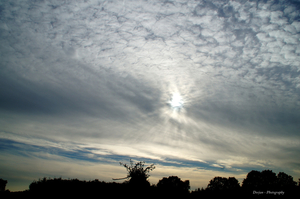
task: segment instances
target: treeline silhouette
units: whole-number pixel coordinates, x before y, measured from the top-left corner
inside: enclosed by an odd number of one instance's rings
[[[298,184],[293,180],[293,177],[283,172],[279,172],[277,176],[272,170],[264,170],[261,172],[253,170],[248,173],[246,177],[243,181],[241,186],[236,178],[232,177],[227,178],[221,177],[214,177],[208,184],[206,189],[198,189],[191,192],[193,198],[209,196],[235,196],[236,198],[240,197],[244,197],[257,198],[255,197],[266,198],[281,197],[288,198],[299,196],[300,190],[300,178]]]
[[[1,195],[14,195],[20,197],[36,197],[38,198],[48,196],[59,198],[64,197],[78,197],[109,198],[209,198],[214,197],[249,198],[265,198],[282,197],[286,198],[295,197],[300,194],[300,179],[298,184],[294,181],[292,177],[283,172],[275,173],[270,170],[258,171],[253,170],[247,174],[241,185],[235,177],[226,178],[217,176],[210,180],[206,188],[199,188],[190,192],[190,184],[189,180],[183,181],[177,176],[164,177],[155,184],[150,185],[148,180],[149,172],[155,168],[153,164],[148,167],[144,168],[144,162],[139,162],[134,164],[131,160],[130,165],[119,163],[127,169],[128,173],[127,177],[119,179],[128,179],[121,183],[100,181],[96,179],[92,181],[82,181],[77,179],[47,178],[39,179],[38,181],[34,181],[29,185],[29,189],[22,192],[14,192],[10,193],[9,190],[5,190],[6,180],[0,179],[0,189]]]

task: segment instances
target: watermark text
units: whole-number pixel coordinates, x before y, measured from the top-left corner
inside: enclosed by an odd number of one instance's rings
[[[254,190],[253,193],[255,195],[261,195],[265,194],[270,195],[284,195],[284,191],[258,191]]]

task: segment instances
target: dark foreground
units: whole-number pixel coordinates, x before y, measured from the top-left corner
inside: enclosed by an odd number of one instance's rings
[[[191,192],[178,189],[174,189],[166,187],[164,189],[160,188],[155,185],[147,186],[132,185],[124,183],[109,183],[96,180],[87,182],[85,181],[80,181],[76,179],[71,180],[51,179],[52,180],[47,180],[43,183],[33,183],[30,185],[30,189],[22,192],[8,192],[10,191],[0,192],[0,198],[43,198],[49,197],[56,198],[117,198],[124,199],[128,198],[132,199],[137,198],[149,198],[153,199],[158,198],[162,198],[166,199],[173,198],[222,198],[226,197],[231,198],[297,198],[300,194],[300,190],[298,186],[293,188],[281,190],[277,189],[263,190],[253,190],[241,188],[242,187],[230,190],[217,191],[205,190],[196,190]]]
[[[198,198],[286,198],[299,198],[300,194],[300,178],[298,183],[294,181],[292,176],[288,175],[283,172],[275,173],[270,170],[258,171],[253,170],[248,173],[241,186],[235,177],[226,178],[217,176],[210,180],[206,188],[198,189],[190,192],[189,180],[182,181],[179,177],[175,176],[164,177],[156,184],[151,185],[147,179],[150,176],[146,175],[147,168],[153,169],[152,165],[143,170],[144,162],[138,162],[135,166],[124,164],[129,171],[128,180],[122,183],[98,181],[97,179],[92,181],[82,181],[75,179],[68,180],[59,178],[50,179],[44,178],[33,182],[29,185],[29,189],[21,192],[12,192],[5,190],[6,180],[0,179],[0,199],[5,198],[44,198],[48,197],[53,198],[108,198],[133,199],[137,198],[142,199],[149,198],[153,199],[160,198],[166,199],[179,198],[189,199]]]

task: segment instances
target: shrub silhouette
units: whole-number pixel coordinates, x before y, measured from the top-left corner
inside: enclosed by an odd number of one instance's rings
[[[44,177],[44,178],[37,181],[33,181],[29,186],[29,193],[34,194],[41,195],[39,194],[55,195],[60,194],[67,196],[71,195],[75,197],[82,196],[93,196],[98,194],[104,195],[108,195],[116,197],[120,197],[121,195],[126,193],[127,187],[123,184],[106,182],[97,180],[91,181],[81,181],[77,179],[71,179],[67,180],[59,178],[52,179],[48,179]]]

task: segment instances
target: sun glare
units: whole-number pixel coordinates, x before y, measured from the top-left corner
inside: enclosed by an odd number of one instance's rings
[[[183,100],[180,94],[176,93],[175,92],[172,96],[172,97],[169,103],[170,103],[170,106],[174,109],[179,109],[183,108],[183,104],[184,104]]]

